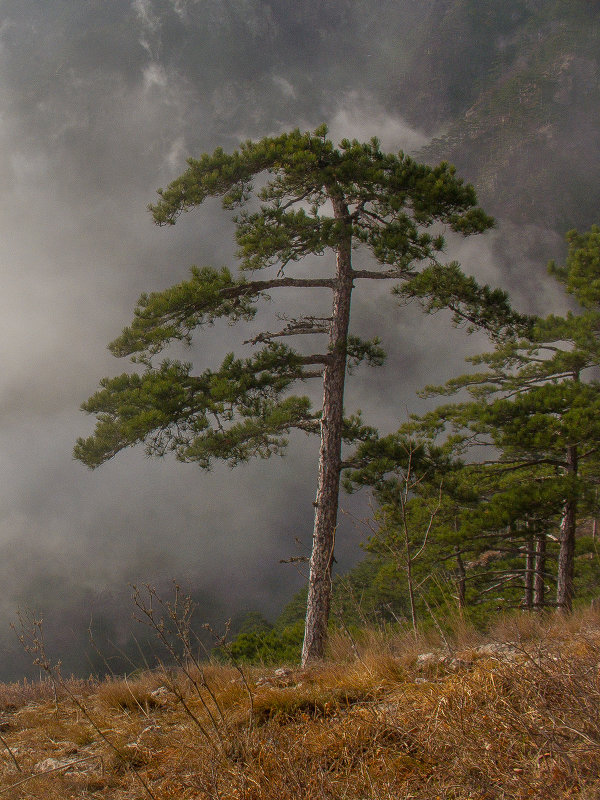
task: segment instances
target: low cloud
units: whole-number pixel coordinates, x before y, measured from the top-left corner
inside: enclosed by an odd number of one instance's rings
[[[138,295],[185,279],[191,264],[231,265],[235,255],[231,222],[215,202],[181,218],[174,228],[155,228],[145,207],[185,166],[185,159],[221,145],[230,150],[244,139],[296,127],[311,129],[327,121],[333,139],[379,137],[383,150],[416,152],[427,139],[389,108],[387,65],[375,59],[355,69],[365,48],[378,49],[356,22],[352,5],[337,0],[324,6],[257,1],[136,0],[132,3],[39,3],[32,0],[6,0],[0,24],[0,270],[2,286],[0,297],[0,463],[4,476],[0,489],[0,549],[6,581],[5,610],[29,593],[37,598],[45,569],[63,577],[47,584],[49,606],[59,592],[79,598],[78,589],[116,588],[131,581],[183,575],[197,587],[274,612],[303,580],[278,563],[293,552],[295,537],[310,545],[318,450],[314,440],[294,436],[287,458],[206,474],[170,459],[147,461],[140,450],[124,453],[92,474],[71,458],[75,437],[89,434],[93,421],[78,410],[101,376],[130,368],[107,353],[106,346],[129,321]],[[378,372],[359,371],[349,386],[348,409],[360,407],[387,430],[419,407],[413,392],[428,380],[444,380],[477,342],[457,332],[449,336],[446,318],[423,318],[416,309],[400,309],[385,289],[369,287],[358,295],[352,318],[359,332],[382,334],[390,354],[389,365]],[[514,267],[526,242],[509,231],[514,248],[495,261],[502,232],[456,247],[468,271],[515,290],[525,306],[540,296],[531,279]],[[203,335],[191,353],[202,369],[246,337],[241,330],[222,327]],[[338,534],[340,569],[353,563],[361,533],[344,516]],[[366,514],[361,498],[343,498],[343,506]],[[357,43],[353,48],[331,46],[340,39]]]
[[[370,98],[364,94],[357,92],[350,92],[344,96],[329,123],[330,134],[334,140],[338,141],[343,138],[355,138],[362,142],[376,136],[380,141],[383,150],[394,152],[401,150],[411,153],[423,147],[428,141],[428,137],[423,133],[411,127],[399,116],[386,112]]]

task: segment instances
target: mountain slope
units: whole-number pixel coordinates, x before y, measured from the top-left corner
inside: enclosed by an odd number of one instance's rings
[[[415,54],[412,70],[398,98],[411,121],[438,135],[423,153],[428,160],[447,159],[456,165],[460,173],[475,183],[482,203],[495,214],[515,222],[532,222],[561,232],[571,227],[587,227],[597,220],[600,201],[600,51],[600,3],[577,0],[539,3],[528,0],[447,1],[437,3],[430,16],[431,31],[424,44],[424,52]]]

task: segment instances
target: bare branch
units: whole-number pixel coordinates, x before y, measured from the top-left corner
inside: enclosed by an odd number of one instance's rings
[[[277,211],[284,211],[288,209],[297,203],[298,203],[305,199],[313,192],[313,187],[311,187],[298,196],[292,198],[287,202],[277,206]]]
[[[251,339],[244,341],[244,344],[251,344],[266,343],[275,338],[298,335],[323,334],[329,333],[331,318],[308,317],[290,320],[287,326],[281,330],[276,332],[263,331]]]
[[[497,472],[503,473],[515,471],[533,466],[544,464],[561,467],[566,467],[566,462],[556,459],[546,458],[544,459],[533,459],[524,461],[512,462],[502,462],[503,466],[498,466]],[[485,461],[480,464],[487,465],[497,465],[498,461]]]
[[[431,513],[428,525],[420,548],[413,556],[413,561],[417,559],[423,552],[427,544],[428,538],[432,528],[435,518],[440,510],[442,503],[442,484],[440,484],[438,499],[436,506]]]
[[[316,370],[314,371],[308,371],[302,372],[301,377],[302,380],[306,379],[319,378],[323,378],[323,370]]]
[[[314,355],[300,356],[299,355],[298,359],[301,364],[313,365],[311,364],[322,364],[326,366],[331,363],[332,359],[331,354],[312,354]]]
[[[360,202],[355,209],[350,215],[350,219],[355,221],[359,219],[364,210],[367,200],[365,199]]]
[[[333,289],[335,286],[335,279],[331,278],[305,278],[307,279],[283,277],[269,280],[245,282],[219,290],[222,298],[230,298],[252,296],[269,289],[290,287],[303,288],[328,288]]]
[[[382,280],[391,279],[405,279],[407,280],[416,277],[418,273],[413,271],[404,270],[396,268],[383,271],[359,270],[353,270],[353,279],[359,279],[363,278],[368,279],[378,279]]]
[[[281,564],[306,563],[308,563],[310,560],[308,556],[293,556],[286,559],[280,559],[279,562]]]
[[[389,224],[388,221],[373,211],[371,210],[367,210],[363,208],[362,210],[364,215],[368,217],[382,225],[386,225]]]

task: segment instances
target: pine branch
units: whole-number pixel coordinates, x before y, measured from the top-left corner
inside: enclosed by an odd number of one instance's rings
[[[562,460],[547,458],[541,458],[539,459],[533,459],[514,462],[501,462],[501,464],[494,460],[479,462],[483,465],[492,465],[497,466],[496,473],[505,473],[517,471],[521,469],[525,469],[532,466],[547,464],[553,466],[564,467],[566,466],[566,462]]]
[[[330,329],[331,318],[309,317],[290,320],[287,326],[281,330],[276,332],[265,331],[258,334],[254,337],[243,342],[245,344],[251,344],[266,343],[275,338],[299,335],[328,334]]]
[[[373,279],[377,280],[400,279],[410,280],[418,275],[418,272],[401,269],[391,269],[384,271],[360,270],[353,270],[352,274],[354,279]]]
[[[270,289],[291,287],[302,288],[328,288],[333,289],[335,286],[335,280],[331,278],[306,278],[306,279],[282,277],[269,280],[242,282],[236,285],[219,290],[223,298],[255,296]]]
[[[297,363],[308,365],[317,364],[322,364],[326,366],[332,363],[332,356],[329,354],[315,354],[311,355],[304,356],[296,355]]]

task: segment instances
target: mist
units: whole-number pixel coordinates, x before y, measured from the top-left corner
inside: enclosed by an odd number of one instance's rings
[[[291,5],[280,0],[57,0],[52,3],[6,0],[0,13],[0,343],[0,522],[0,641],[11,642],[8,626],[18,606],[42,608],[56,630],[76,631],[63,645],[72,649],[94,603],[124,624],[131,614],[125,599],[129,583],[166,584],[175,577],[199,595],[211,620],[254,607],[273,616],[301,584],[304,576],[278,562],[311,542],[318,442],[295,435],[285,458],[205,473],[171,459],[147,460],[141,448],[127,452],[92,473],[71,457],[75,437],[88,435],[94,423],[78,410],[103,377],[130,369],[105,349],[129,321],[138,295],[185,279],[190,265],[235,265],[231,222],[215,202],[183,217],[174,228],[155,228],[146,209],[156,192],[185,169],[185,160],[220,145],[231,150],[244,139],[327,123],[332,137],[380,138],[384,150],[417,153],[440,131],[441,119],[405,116],[395,101],[426,29],[434,3],[300,2]],[[416,308],[400,308],[386,289],[357,291],[353,317],[357,333],[381,336],[390,356],[386,368],[373,373],[364,368],[349,382],[346,409],[362,408],[366,420],[390,431],[421,407],[415,393],[425,382],[442,382],[461,369],[464,356],[488,346],[484,337],[453,330],[446,315],[424,318]],[[501,220],[497,229],[484,237],[450,242],[448,255],[481,280],[510,290],[517,306],[525,311],[559,310],[563,301],[550,283],[540,283],[546,257],[561,251],[561,237],[544,224]],[[339,571],[358,560],[364,531],[350,519],[369,513],[365,497],[342,497],[337,556]],[[216,326],[195,343],[192,353],[197,369],[215,365],[226,349],[242,343],[242,330]],[[0,670],[0,677],[17,675],[24,665],[12,654]]]

